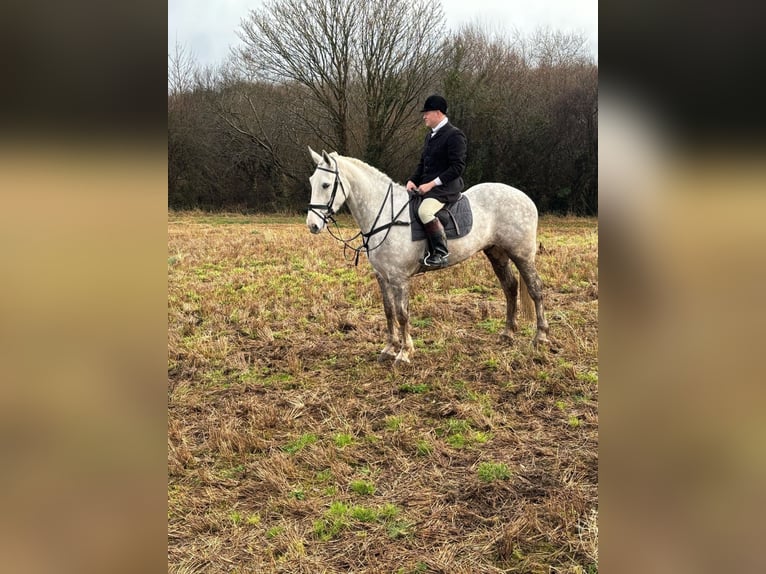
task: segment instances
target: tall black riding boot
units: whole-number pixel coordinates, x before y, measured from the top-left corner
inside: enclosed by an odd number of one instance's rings
[[[430,251],[424,260],[424,265],[428,267],[442,267],[447,266],[448,262],[447,260],[448,256],[447,241],[444,229],[439,219],[437,218],[424,225],[427,234],[430,247]]]

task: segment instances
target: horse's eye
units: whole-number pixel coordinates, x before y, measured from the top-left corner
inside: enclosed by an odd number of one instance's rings
[[[322,185],[323,189],[326,189],[330,187],[330,184],[328,183],[323,183]]]

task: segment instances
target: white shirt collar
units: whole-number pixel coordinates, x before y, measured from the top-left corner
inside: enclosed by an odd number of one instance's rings
[[[432,131],[432,135],[434,134],[441,128],[449,122],[448,117],[445,116],[443,120],[435,127],[434,127]]]

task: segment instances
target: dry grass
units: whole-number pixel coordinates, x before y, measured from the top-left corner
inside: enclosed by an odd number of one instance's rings
[[[457,268],[414,278],[410,308],[416,349],[413,366],[396,370],[375,360],[384,343],[385,322],[377,284],[364,257],[357,268],[344,261],[338,245],[326,234],[311,237],[298,219],[171,214],[169,225],[168,373],[168,555],[170,572],[396,573],[597,572],[598,316],[597,223],[594,219],[542,218],[539,262],[554,347],[551,351],[531,348],[532,326],[524,323],[512,347],[500,341],[505,298],[485,258],[478,255]]]

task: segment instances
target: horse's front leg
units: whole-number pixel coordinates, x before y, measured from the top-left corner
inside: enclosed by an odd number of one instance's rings
[[[390,361],[396,359],[400,344],[399,335],[396,323],[393,289],[389,281],[376,272],[376,276],[380,287],[387,324],[387,333],[388,339],[387,344],[381,352],[378,359],[381,362]]]
[[[411,337],[409,333],[409,293],[410,287],[409,280],[392,284],[394,311],[398,323],[399,333],[399,339],[402,343],[401,348],[395,359],[395,365],[410,363],[410,356],[414,349],[414,345]]]

